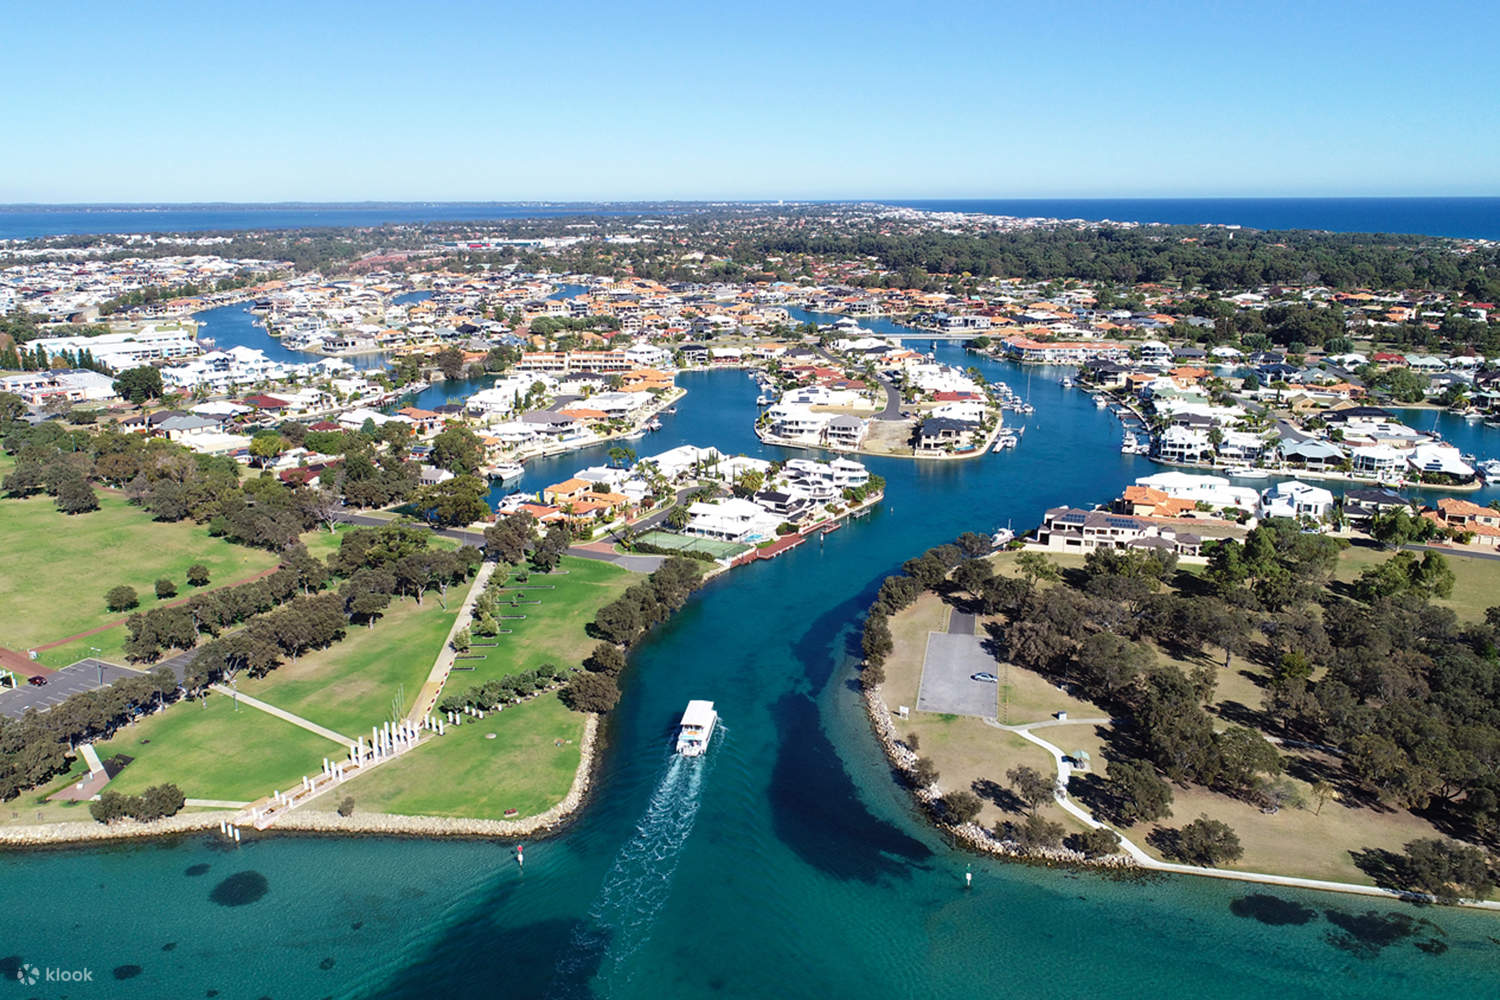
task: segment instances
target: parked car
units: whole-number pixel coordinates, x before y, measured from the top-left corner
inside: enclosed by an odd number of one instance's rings
[[[47,680],[44,676],[34,675],[27,678],[27,683],[34,686],[43,686],[47,684]]]
[[[995,674],[987,672],[980,672],[971,675],[971,680],[992,683],[997,683],[998,679]]]

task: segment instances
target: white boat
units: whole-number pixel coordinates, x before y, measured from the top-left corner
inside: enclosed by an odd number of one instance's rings
[[[1097,408],[1104,409],[1109,405],[1108,400],[1103,396],[1094,396],[1094,404]]]
[[[486,470],[489,478],[503,483],[509,481],[520,478],[524,475],[524,468],[520,463],[512,462],[504,462],[491,467]]]
[[[1253,479],[1266,478],[1271,474],[1265,470],[1241,465],[1227,468],[1224,473],[1231,477]]]
[[[1491,483],[1500,480],[1500,459],[1490,459],[1479,463],[1475,466],[1477,470],[1487,483]]]
[[[1061,385],[1065,388],[1069,388],[1073,387],[1074,383],[1071,377],[1064,377],[1061,381]]]
[[[680,722],[674,752],[684,756],[699,756],[705,753],[718,719],[713,702],[702,700],[693,700],[688,703]]]
[[[992,451],[997,452],[1016,447],[1020,441],[1018,437],[1015,433],[1006,432],[998,436],[995,441]]]
[[[760,406],[765,406],[774,402],[773,398],[766,394],[763,393],[757,397],[756,404]]]
[[[644,426],[652,432],[661,430],[663,425],[659,419],[653,418]]]

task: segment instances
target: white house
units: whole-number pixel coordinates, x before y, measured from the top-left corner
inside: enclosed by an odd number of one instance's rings
[[[781,518],[749,500],[732,498],[710,503],[696,501],[688,509],[690,519],[683,533],[725,541],[751,541],[775,537]]]
[[[1214,508],[1235,508],[1254,511],[1260,498],[1254,489],[1234,486],[1224,477],[1169,471],[1137,478],[1136,485],[1161,491],[1171,497],[1205,503]]]
[[[1333,494],[1325,489],[1296,481],[1285,481],[1270,487],[1261,493],[1258,514],[1262,517],[1287,517],[1291,518],[1308,517],[1323,521],[1332,510],[1336,501]]]

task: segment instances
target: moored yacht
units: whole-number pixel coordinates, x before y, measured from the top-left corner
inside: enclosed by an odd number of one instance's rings
[[[717,716],[713,702],[704,700],[693,700],[688,703],[680,722],[674,752],[684,756],[699,756],[705,753],[717,722]]]
[[[520,478],[524,473],[524,467],[518,462],[503,462],[490,467],[485,470],[489,478],[503,483],[509,481]]]

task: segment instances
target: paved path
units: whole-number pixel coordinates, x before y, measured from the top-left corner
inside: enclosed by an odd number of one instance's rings
[[[647,555],[625,554],[614,552],[612,545],[604,549],[594,548],[589,546],[604,543],[590,543],[586,545],[576,545],[569,548],[568,554],[580,558],[611,563],[627,570],[642,573],[651,573],[661,565],[667,557],[658,555]]]
[[[186,798],[184,804],[188,806],[210,808],[243,809],[252,803],[229,800]]]
[[[432,712],[455,662],[456,653],[452,646],[452,638],[471,623],[473,606],[498,567],[498,562],[488,561],[482,563],[445,639],[426,680],[422,686],[407,717],[411,722],[418,723]]]
[[[214,692],[238,699],[240,703],[267,713],[329,740],[348,747],[354,747],[354,740],[287,711],[243,693],[239,693],[226,685],[216,684],[210,687]]]
[[[1171,863],[1158,860],[1121,835],[1120,847],[1138,866],[1150,870],[1296,888],[1338,892],[1405,900],[1432,901],[1422,894],[1352,883]],[[1058,776],[1057,802],[1060,808],[1091,828],[1109,828],[1067,796],[1067,786],[1073,769],[1060,748],[1036,735],[1032,730],[1061,725],[1095,725],[1113,721],[1106,718],[1050,720],[1012,726],[1003,725],[994,719],[985,719],[986,724],[1016,734],[1046,750],[1053,756]],[[1500,911],[1500,901],[1472,901],[1462,905]]]
[[[102,772],[105,770],[103,765],[94,747],[91,743],[80,744],[78,748],[82,757],[89,766],[91,774]]]

